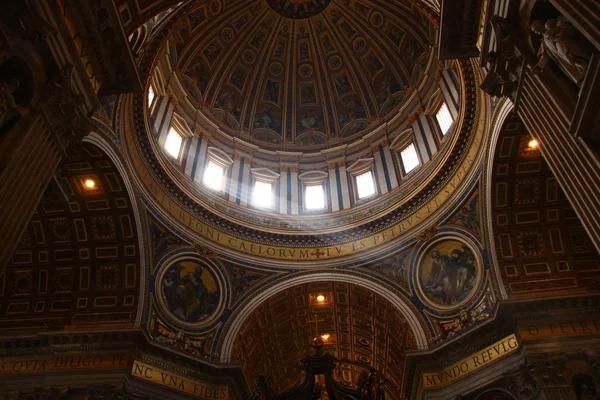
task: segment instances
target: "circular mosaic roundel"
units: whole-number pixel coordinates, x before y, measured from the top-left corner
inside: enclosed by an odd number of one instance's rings
[[[197,260],[191,259],[180,259],[162,268],[157,281],[159,302],[170,318],[188,326],[203,325],[221,309],[223,287],[215,273],[208,265]]]
[[[422,294],[426,303],[441,311],[448,311],[458,308],[469,300],[476,291],[483,273],[479,258],[471,246],[461,240],[453,238],[447,238],[436,242],[427,247],[418,264],[417,275],[419,290]]]
[[[267,2],[271,8],[281,15],[291,19],[303,19],[312,17],[324,11],[331,2],[331,0],[267,0]]]

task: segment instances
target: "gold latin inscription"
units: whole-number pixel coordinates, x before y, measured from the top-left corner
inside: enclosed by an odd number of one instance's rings
[[[520,334],[523,341],[527,341],[550,337],[572,336],[579,335],[589,335],[600,334],[600,318],[589,318],[587,319],[583,319],[563,321],[551,321],[524,323],[519,325]]]
[[[227,386],[217,386],[205,383],[189,377],[173,373],[139,361],[134,360],[131,372],[133,376],[163,386],[181,391],[201,399],[229,399],[228,390]]]
[[[520,347],[515,334],[511,335],[482,350],[467,357],[440,372],[429,372],[423,373],[423,382],[424,388],[434,388],[441,387],[460,379],[472,372],[516,351]]]
[[[91,354],[71,354],[22,359],[10,359],[0,360],[0,375],[30,374],[41,373],[48,371],[59,371],[89,369],[108,368],[122,368],[127,366],[128,356],[126,353],[117,353],[115,354],[103,354],[99,355]]]

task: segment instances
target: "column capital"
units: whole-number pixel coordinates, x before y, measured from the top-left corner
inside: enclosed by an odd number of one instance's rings
[[[204,142],[208,143],[211,137],[212,137],[210,133],[206,132],[199,131],[201,132],[198,132],[202,134],[201,140]],[[199,128],[195,128],[195,134],[197,129]]]

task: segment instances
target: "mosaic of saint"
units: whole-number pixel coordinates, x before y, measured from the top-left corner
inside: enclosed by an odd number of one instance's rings
[[[444,240],[429,249],[421,262],[417,271],[422,291],[428,299],[435,304],[444,307],[453,306],[461,303],[468,298],[474,289],[480,273],[480,269],[474,254],[468,246],[457,240]]]
[[[219,292],[215,279],[210,271],[205,267],[195,261],[183,261],[175,263],[164,273],[161,284],[161,288],[165,303],[170,313],[178,319],[187,322],[193,323],[201,321],[209,316],[217,308],[219,299]]]

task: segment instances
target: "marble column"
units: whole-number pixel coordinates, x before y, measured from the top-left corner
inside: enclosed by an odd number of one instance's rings
[[[524,78],[518,113],[529,132],[540,144],[540,150],[596,247],[600,252],[600,185],[600,160],[584,140],[576,137],[569,132],[570,121],[576,102],[576,95],[567,91],[559,84],[566,79],[551,69],[546,69],[543,73],[535,74],[528,73]]]
[[[0,151],[1,164],[0,168],[0,272],[5,268],[25,229],[30,220],[62,157],[62,153],[51,131],[47,128],[42,115],[35,113],[22,117],[11,131],[3,142]]]
[[[288,173],[289,169],[286,165],[281,165],[280,170],[280,181],[278,203],[279,213],[284,214],[288,214]]]
[[[174,108],[172,103],[168,96],[161,96],[157,101],[152,122],[153,133],[158,140],[159,146],[164,146],[165,141],[171,125],[171,121],[173,116]]]
[[[206,132],[200,137],[194,137],[193,139],[196,144],[194,149],[193,160],[191,166],[189,175],[191,176],[194,182],[201,182],[202,180],[204,170],[207,160],[207,153],[210,136]],[[186,174],[188,174],[187,169],[187,164],[186,167]]]
[[[373,154],[375,166],[376,174],[376,183],[379,189],[379,194],[385,194],[389,192],[390,186],[387,181],[386,172],[383,165],[382,157],[382,153],[380,150],[381,145],[376,145],[371,148]]]
[[[298,177],[298,166],[290,167],[290,180],[288,183],[291,188],[291,214],[297,215],[299,211],[299,199],[298,182],[299,184]]]
[[[443,98],[454,121],[458,118],[460,105],[460,90],[458,78],[456,75],[455,71],[446,69],[448,70],[443,70],[439,83],[441,90]]]
[[[338,190],[338,180],[336,172],[337,168],[337,163],[333,162],[334,163],[328,163],[329,185],[332,210],[334,212],[338,211],[343,208],[343,202],[341,198],[341,195]]]
[[[346,167],[343,162],[338,164],[336,167],[336,176],[339,182],[339,189],[341,193],[339,195],[342,199],[343,209],[349,209],[351,206],[350,195],[350,191],[348,179],[348,175],[346,171]]]
[[[243,167],[243,158],[238,154],[234,154],[234,162],[232,166],[232,170],[228,185],[229,189],[228,194],[229,192],[229,201],[233,203],[237,203],[239,196],[238,194],[240,186],[240,178],[241,174],[240,172]]]
[[[243,162],[241,172],[241,177],[240,181],[241,189],[239,192],[240,193],[239,204],[243,206],[247,206],[250,201],[251,203],[251,196],[252,194],[250,178],[251,158],[245,156],[242,160]]]
[[[421,115],[416,118],[412,125],[412,128],[414,132],[415,142],[417,151],[423,164],[430,160],[430,159],[438,150],[436,136],[439,136],[437,124],[430,115]]]

